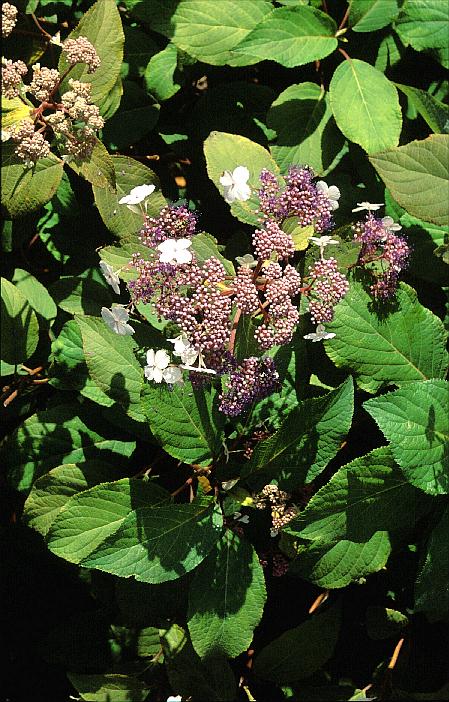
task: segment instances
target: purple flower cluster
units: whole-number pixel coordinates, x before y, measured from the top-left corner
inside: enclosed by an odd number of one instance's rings
[[[380,272],[371,270],[376,279],[370,289],[375,298],[384,300],[394,296],[397,288],[399,276],[402,270],[407,266],[410,254],[410,247],[402,236],[395,233],[401,226],[395,225],[391,230],[385,222],[388,218],[380,219],[375,217],[369,212],[365,221],[357,223],[353,228],[355,240],[361,242],[362,246],[357,265],[364,266],[377,262],[385,269]]]
[[[349,284],[345,276],[338,271],[338,265],[336,259],[332,257],[328,259],[321,259],[315,262],[314,265],[309,267],[309,274],[311,282],[311,293],[312,299],[309,300],[309,310],[313,323],[320,324],[332,321],[334,313],[333,307],[347,294],[349,288]]]
[[[197,223],[197,216],[185,206],[166,205],[161,211],[157,218],[146,216],[143,226],[140,232],[140,239],[145,246],[153,247],[167,239],[171,239],[190,238],[194,235]]]
[[[256,357],[250,357],[243,360],[230,374],[226,386],[226,391],[220,395],[220,411],[229,416],[237,416],[250,407],[252,403],[267,396],[279,388],[279,377],[272,358],[261,359]]]

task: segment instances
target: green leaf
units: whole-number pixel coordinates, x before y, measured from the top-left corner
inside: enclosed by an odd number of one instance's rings
[[[434,495],[449,493],[449,383],[443,380],[430,380],[423,382],[418,382],[382,396],[364,402],[364,407],[375,420],[386,437],[391,443],[391,451],[409,482],[427,493]]]
[[[17,365],[27,360],[33,353],[37,346],[39,335],[39,328],[36,315],[23,293],[7,279],[1,278],[1,357],[4,362],[13,365]]]
[[[2,121],[2,127],[6,132],[10,126],[11,127],[17,124],[24,119],[29,118],[31,110],[33,109],[32,105],[25,104],[22,99],[18,97],[12,99],[8,99],[2,95],[1,113]]]
[[[233,659],[248,648],[252,640],[254,628],[260,623],[266,598],[266,592],[263,570],[256,552],[248,541],[239,539],[237,535],[228,530],[196,571],[190,587],[188,618],[188,626],[193,646],[201,658],[218,655]]]
[[[9,144],[3,145],[1,203],[5,207],[9,217],[14,218],[23,216],[39,208],[51,199],[57,190],[63,174],[63,162],[52,154],[45,158],[39,159],[33,168],[29,169],[24,166],[23,162],[14,153],[14,147]]]
[[[160,106],[151,99],[135,82],[124,80],[123,85],[123,98],[120,106],[114,115],[103,128],[102,137],[110,148],[123,149],[138,141],[152,130],[158,121]],[[113,161],[110,166],[114,169]]]
[[[369,606],[366,615],[366,624],[368,636],[374,640],[380,640],[400,634],[403,629],[407,626],[409,621],[407,616],[396,610],[379,606]]]
[[[233,50],[272,10],[271,4],[265,0],[250,0],[244,3],[239,0],[230,0],[215,5],[212,13],[209,0],[181,0],[170,20],[172,28],[170,35],[173,42],[177,47],[196,59],[213,65],[243,65],[256,62],[256,59],[246,61],[243,64],[239,61],[235,64]]]
[[[426,91],[410,86],[395,83],[396,87],[400,89],[407,97],[432,130],[433,132],[438,133],[444,132],[449,119],[449,107]]]
[[[170,98],[178,92],[181,86],[176,82],[174,77],[177,69],[178,54],[176,46],[170,42],[163,50],[152,56],[145,70],[144,77],[147,91],[154,95],[159,101],[164,101]]]
[[[337,48],[338,42],[334,35],[337,31],[337,27],[333,19],[328,15],[312,7],[299,6],[295,8],[276,8],[260,22],[256,26],[234,50],[237,55],[247,55],[262,60],[273,60],[288,68],[303,65],[328,56]]]
[[[220,428],[220,421],[213,412],[212,405],[216,392],[213,388],[210,392],[201,388],[193,388],[189,381],[180,386],[176,385],[171,392],[165,387],[148,386],[142,400],[142,409],[148,420],[152,433],[161,443],[166,452],[186,463],[190,464],[209,465],[214,455],[220,450],[222,441],[222,432]]]
[[[183,696],[188,698],[194,690],[194,700],[207,700],[211,702],[234,702],[237,692],[234,674],[225,658],[221,657],[210,658],[203,663],[194,650],[184,630],[176,624],[172,624],[169,630],[161,630],[161,638],[168,677],[171,687]]]
[[[160,190],[160,183],[158,177],[149,168],[126,156],[112,156],[111,158],[115,169],[116,193],[103,189],[94,186],[93,190],[96,204],[100,214],[105,224],[112,233],[119,238],[135,234],[142,228],[142,215],[131,211],[126,205],[120,204],[118,201],[135,187],[144,184],[154,184],[158,191]],[[165,199],[159,191],[154,193],[147,200],[147,211],[149,216],[157,216],[166,203]]]
[[[114,467],[98,461],[87,461],[83,464],[69,464],[58,466],[36,480],[25,503],[23,517],[25,522],[44,536],[46,535],[61,509],[72,496],[85,490],[99,483],[108,481],[116,471]]]
[[[341,386],[323,397],[305,400],[292,410],[275,434],[257,445],[249,462],[242,470],[242,478],[257,472],[276,476],[280,486],[290,489],[311,482],[326,466],[339,450],[342,440],[350,429],[353,411],[353,380],[349,377]]]
[[[420,492],[410,485],[395,462],[389,447],[381,447],[353,461],[339,469],[332,477],[311,499],[304,510],[285,528],[286,532],[302,539],[313,541],[319,544],[333,544],[343,541],[359,543],[367,542],[375,532],[384,532],[391,533],[398,530],[414,527],[415,519],[421,515],[420,500],[423,508],[428,506],[429,501],[422,497]]]
[[[115,190],[115,177],[114,166],[111,157],[102,142],[96,139],[94,148],[88,158],[84,158],[79,161],[73,158],[67,159],[66,162],[69,167],[88,181],[94,186],[102,189]]]
[[[45,287],[29,272],[20,268],[16,268],[14,272],[13,281],[16,287],[25,297],[40,319],[46,321],[51,325],[55,320],[57,313],[57,306]]]
[[[235,275],[235,271],[233,263],[224,257],[220,252],[217,245],[217,240],[211,235],[205,232],[201,232],[192,238],[192,249],[195,253],[197,261],[200,265],[204,263],[204,261],[211,257],[217,258],[223,265],[226,271],[230,275]]]
[[[232,172],[238,165],[243,165],[248,168],[250,175],[248,183],[252,190],[252,196],[246,201],[235,201],[231,206],[231,211],[233,215],[243,222],[257,226],[259,222],[257,214],[258,204],[257,191],[261,185],[259,177],[262,170],[266,169],[275,174],[279,174],[279,168],[266,149],[244,137],[226,133],[213,131],[204,143],[204,151],[206,160],[208,175],[222,194],[223,188],[220,184],[220,177],[225,170]],[[279,177],[279,182],[284,182]]]
[[[97,459],[107,462],[122,464],[135,450],[135,441],[127,440],[114,428],[103,426],[97,416],[81,405],[77,404],[64,404],[32,415],[9,437],[2,449],[2,454],[9,467],[9,482],[16,490],[29,490],[34,479],[58,465],[83,462],[89,459]]]
[[[312,616],[297,627],[287,631],[264,648],[255,659],[254,670],[255,675],[264,679],[283,684],[309,677],[321,668],[332,655],[337,641],[341,619],[341,610],[338,603],[322,612]]]
[[[391,550],[390,540],[387,532],[377,531],[365,542],[360,543],[344,539],[333,544],[324,546],[319,542],[314,542],[309,546],[298,549],[299,553],[298,558],[292,562],[289,571],[293,574],[312,583],[320,588],[333,589],[338,589],[346,587],[354,582],[363,582],[366,576],[379,571],[386,566]]]
[[[124,479],[115,483],[99,485],[71,498],[61,511],[53,524],[47,537],[49,549],[66,560],[123,577],[135,576],[136,580],[155,584],[176,579],[198,566],[211,550],[219,537],[222,524],[221,514],[208,499],[187,504],[165,504],[167,493],[152,483],[147,485],[141,481]]]
[[[398,0],[351,0],[350,7],[349,23],[353,31],[358,32],[370,32],[378,30],[388,25],[397,18],[399,11]]]
[[[447,205],[447,190],[449,183],[449,135],[435,134],[422,141],[414,141],[398,148],[371,156],[370,161],[390,191],[395,200],[411,214],[425,221],[446,226],[449,222],[449,217]]]
[[[444,377],[447,369],[448,357],[445,347],[446,334],[440,319],[419,303],[415,291],[405,284],[401,284],[397,294],[398,307],[385,318],[378,316],[372,309],[371,297],[363,288],[361,284],[353,282],[345,298],[335,307],[335,318],[329,325],[329,330],[335,333],[336,337],[324,343],[327,355],[339,367],[349,368],[355,373],[358,385],[364,390],[373,393],[384,385],[401,385],[415,381],[433,378]]]
[[[391,67],[400,61],[405,51],[405,49],[396,34],[392,33],[383,38],[380,43],[375,63],[375,68],[382,72],[386,72]]]
[[[85,12],[76,28],[70,33],[68,38],[75,39],[80,36],[86,37],[94,46],[101,61],[99,68],[92,74],[87,73],[88,69],[85,63],[77,64],[70,72],[69,77],[80,81],[91,83],[92,87],[91,95],[93,103],[97,104],[100,108],[115,85],[119,74],[123,57],[123,51],[124,37],[120,15],[114,0],[102,0],[97,2]],[[67,70],[68,64],[63,51],[60,57],[58,69],[62,73]],[[62,91],[69,89],[68,78],[62,84]]]
[[[133,511],[151,505],[161,505],[169,500],[169,493],[155,484],[136,479],[123,478],[117,481],[100,484],[76,494],[67,501],[56,517],[47,535],[48,548],[57,555],[73,563],[82,563],[100,545],[111,535],[115,533]],[[134,535],[138,542],[138,533]]]
[[[394,147],[398,144],[402,126],[402,118],[397,91],[394,85],[382,73],[366,62],[356,59],[346,60],[338,66],[332,78],[329,89],[331,106],[337,125],[348,139],[358,144],[368,153],[372,153]]]
[[[271,153],[283,172],[285,173],[290,165],[306,164],[312,167],[315,172],[320,175],[329,170],[343,146],[343,139],[335,124],[329,102],[327,93],[315,83],[306,82],[291,85],[278,96],[271,106],[267,114],[267,125],[277,132],[276,143],[270,147]]]
[[[120,404],[131,417],[138,421],[145,421],[140,408],[140,394],[143,382],[143,371],[133,352],[134,341],[128,336],[119,336],[108,328],[102,319],[91,317],[83,317],[79,316],[76,320],[79,326],[82,336],[85,359],[91,378],[95,383],[106,395]]]
[[[447,28],[449,20],[449,6],[440,0],[407,0],[403,7],[395,28],[405,46],[410,44],[416,51],[427,50],[433,50],[444,67],[449,67],[449,59],[447,43]]]
[[[87,702],[124,702],[124,700],[132,700],[134,702],[143,702],[147,700],[151,687],[143,681],[130,675],[119,674],[115,673],[97,674],[85,674],[69,672],[67,675],[71,683],[79,693],[81,699]]]
[[[449,551],[447,541],[447,536],[449,529],[449,508],[446,507],[442,517],[431,532],[423,564],[418,575],[415,587],[415,611],[424,612],[433,620],[447,617],[449,610],[449,585],[448,581],[449,565]]]
[[[121,77],[119,76],[116,81],[113,87],[110,91],[107,96],[103,101],[100,108],[100,114],[106,122],[113,116],[120,106],[123,94],[123,85]]]
[[[124,55],[121,70],[121,77],[124,79],[132,79],[139,78],[143,76],[148,63],[153,56],[158,53],[159,49],[157,43],[152,40],[147,33],[135,26],[123,26],[125,36]]]
[[[103,306],[110,307],[112,303],[112,294],[111,289],[107,286],[101,273],[98,269],[89,269],[81,276],[63,276],[50,286],[50,291],[55,301],[59,307],[70,314],[87,315],[85,314],[99,315]]]

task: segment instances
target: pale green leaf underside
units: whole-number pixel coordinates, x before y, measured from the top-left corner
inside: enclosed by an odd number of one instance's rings
[[[325,350],[332,361],[339,367],[350,368],[356,375],[357,382],[362,389],[374,393],[383,385],[392,384],[400,385],[418,380],[424,380],[436,377],[444,377],[447,369],[448,357],[445,347],[446,335],[441,321],[431,312],[420,304],[413,289],[402,283],[397,294],[398,310],[389,314],[385,319],[381,319],[371,310],[372,302],[370,297],[360,284],[353,282],[347,295],[336,307],[334,321],[329,324],[329,330],[336,333],[336,337],[325,342]]]

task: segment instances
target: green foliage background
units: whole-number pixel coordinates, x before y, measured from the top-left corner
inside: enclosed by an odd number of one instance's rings
[[[448,4],[441,0],[100,0],[20,0],[18,27],[4,43],[5,57],[66,68],[49,36],[87,36],[103,60],[99,71],[89,76],[79,66],[77,77],[92,83],[92,96],[106,122],[91,158],[80,166],[51,155],[26,172],[6,143],[2,163],[2,273],[1,316],[3,551],[4,594],[1,618],[6,637],[7,701],[69,700],[69,694],[88,702],[155,701],[177,694],[188,700],[278,700],[449,699],[445,662],[448,617],[449,413],[447,334],[449,326],[449,211]],[[247,254],[258,199],[226,205],[217,188],[221,172],[245,164],[255,191],[262,167],[284,176],[290,165],[307,164],[343,192],[335,220],[343,239],[335,254],[341,266],[350,266],[354,252],[344,233],[356,201],[385,202],[385,213],[399,222],[412,247],[411,263],[392,306],[379,309],[355,277],[329,328],[337,335],[320,346],[302,340],[310,325],[303,314],[293,344],[273,351],[282,375],[282,390],[254,406],[244,423],[224,421],[217,411],[217,390],[200,392],[188,383],[172,392],[143,382],[143,350],[166,346],[170,332],[141,304],[133,338],[113,335],[98,315],[114,298],[98,267],[100,258],[119,270],[139,247],[140,217],[117,202],[137,184],[155,183],[148,214],[157,215],[165,202],[185,202],[199,213],[202,234],[194,240],[198,259],[218,255],[232,275],[234,257]],[[290,493],[301,510],[276,539],[271,538],[266,512],[254,509],[252,495],[271,481]],[[3,129],[24,118],[21,101],[2,101]],[[237,348],[246,353],[250,330],[239,328]],[[248,524],[236,523],[236,511],[249,516]],[[288,572],[277,578],[278,563],[288,564]]]

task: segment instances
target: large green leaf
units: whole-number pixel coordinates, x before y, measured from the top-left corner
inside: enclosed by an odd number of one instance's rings
[[[386,437],[391,443],[391,451],[409,482],[428,493],[435,495],[449,493],[449,383],[444,380],[431,380],[414,383],[382,396],[367,401],[363,405],[375,420]]]
[[[305,400],[292,410],[275,434],[257,445],[250,461],[243,469],[242,476],[249,476],[255,473],[268,474],[275,477],[283,487],[290,489],[311,482],[325,467],[336,454],[351,425],[353,410],[353,381],[349,377],[341,386],[323,397]]]
[[[80,699],[86,702],[122,702],[125,700],[131,700],[134,702],[144,702],[148,697],[151,687],[146,683],[135,676],[116,673],[96,674],[84,674],[71,672],[66,674],[71,683],[79,693]]]
[[[153,483],[135,479],[124,478],[117,481],[100,484],[76,494],[69,499],[58,513],[47,535],[48,546],[55,554],[73,563],[80,563],[111,535],[116,531],[132,511],[150,505],[156,506],[165,503],[169,498],[169,493]]]
[[[327,660],[331,657],[337,642],[341,619],[341,610],[338,603],[323,612],[315,615],[305,621],[296,628],[288,630],[265,647],[255,659],[254,672],[258,677],[278,683],[283,684],[309,677],[321,668]]]
[[[351,0],[350,5],[350,9],[349,22],[352,30],[356,32],[370,32],[378,30],[386,26],[396,19],[399,13],[399,7],[398,0]]]
[[[0,309],[1,349],[1,359],[8,364],[17,365],[27,360],[33,353],[37,346],[39,335],[39,327],[36,315],[23,293],[7,279],[1,278],[1,305]]]
[[[29,417],[9,438],[2,449],[3,459],[7,462],[9,470],[9,482],[15,489],[26,490],[30,488],[33,480],[49,470],[61,464],[78,463],[90,459],[94,459],[121,464],[131,455],[135,448],[135,441],[126,440],[118,430],[104,425],[99,420],[98,416],[87,408],[76,403],[72,404],[59,405],[51,409],[42,411]]]
[[[373,153],[394,147],[398,144],[402,125],[402,118],[397,91],[394,85],[378,70],[366,62],[356,59],[350,59],[341,63],[336,70],[332,78],[329,89],[331,106],[337,124],[345,136],[350,140],[358,144],[369,153]]]
[[[370,161],[390,191],[395,200],[411,214],[425,221],[446,226],[449,222],[449,210],[447,206],[447,195],[449,184],[449,135],[435,134],[422,141],[413,141],[403,146],[371,156]]]
[[[166,203],[165,199],[159,191],[160,187],[159,179],[149,168],[135,160],[126,156],[112,156],[111,158],[115,169],[116,193],[103,188],[98,188],[94,186],[93,190],[96,204],[103,220],[110,231],[119,238],[135,234],[142,226],[143,219],[141,214],[133,212],[125,205],[118,202],[123,196],[128,195],[134,187],[144,184],[154,184],[158,190],[147,199],[147,211],[150,216],[157,216]]]
[[[102,137],[108,147],[121,150],[138,141],[152,130],[158,121],[160,106],[141,88],[133,81],[124,80],[123,85],[123,98],[120,106],[114,115],[107,123],[102,132]]]
[[[431,532],[424,561],[418,575],[415,587],[415,611],[426,612],[431,619],[445,618],[449,611],[449,549],[447,539],[449,531],[449,509],[447,506],[442,517]]]
[[[70,314],[87,315],[99,315],[103,306],[110,307],[113,299],[112,289],[106,283],[99,269],[88,269],[80,276],[62,276],[54,283],[50,287],[50,291],[55,301],[61,309]]]
[[[222,132],[212,132],[205,142],[204,146],[208,175],[222,194],[223,188],[220,184],[220,177],[224,171],[232,171],[238,166],[244,165],[248,168],[250,175],[248,182],[252,190],[252,196],[246,201],[235,201],[231,206],[231,213],[241,221],[256,226],[259,222],[257,214],[258,204],[257,191],[261,186],[259,177],[262,170],[266,169],[275,174],[279,174],[279,168],[266,149],[244,137],[234,134],[229,134]],[[284,182],[280,178],[278,182]]]
[[[334,35],[337,31],[337,27],[333,19],[328,15],[312,7],[299,6],[295,8],[277,8],[270,14],[265,17],[233,51],[238,55],[247,55],[262,60],[273,60],[288,68],[303,65],[327,56],[337,48],[338,42]]]
[[[334,121],[326,92],[315,83],[306,82],[291,85],[278,96],[271,106],[267,114],[267,125],[277,132],[277,138],[275,143],[270,149],[273,156],[284,173],[290,165],[310,165],[317,174],[321,174],[331,168],[334,161],[343,146],[343,138]]]
[[[339,589],[347,586],[354,582],[362,582],[366,576],[379,571],[385,567],[391,552],[391,545],[388,533],[384,531],[377,531],[366,541],[360,543],[344,539],[332,544],[324,545],[319,542],[315,542],[310,545],[298,548],[298,558],[291,563],[290,572],[308,581],[321,588],[332,589]]]
[[[449,20],[449,6],[446,2],[439,0],[408,0],[403,5],[401,13],[394,27],[405,45],[411,45],[416,51],[429,50],[435,54],[445,67],[449,67],[449,56],[447,36],[447,31]]]
[[[396,83],[397,88],[406,95],[421,116],[435,133],[441,133],[445,131],[449,118],[449,107],[445,104],[431,95],[430,93],[411,86]]]
[[[158,438],[166,452],[186,463],[192,464],[209,465],[212,461],[213,456],[217,454],[221,447],[222,441],[222,432],[220,428],[220,421],[212,407],[215,394],[215,389],[208,391],[201,388],[192,388],[190,381],[180,385],[175,386],[171,392],[165,387],[158,387],[151,383],[147,388],[142,398],[142,409],[148,420],[152,433]]]
[[[270,15],[272,8],[271,4],[265,0],[247,0],[243,3],[239,0],[228,0],[214,5],[213,12],[209,0],[181,0],[171,19],[172,29],[170,33],[173,43],[180,49],[197,59],[210,64],[217,65],[229,64],[236,65],[243,65],[256,62],[257,58],[240,61],[233,61],[233,50],[265,17]]]
[[[391,532],[407,528],[413,528],[415,519],[422,514],[421,509],[428,505],[429,501],[417,489],[410,485],[397,465],[388,447],[382,447],[343,466],[311,499],[304,510],[285,528],[287,532],[300,538],[323,544],[334,544],[342,540],[358,543],[367,542],[375,532]]]
[[[222,515],[209,499],[197,500],[189,504],[167,504],[168,494],[156,485],[136,480],[124,479],[115,483],[99,485],[71,498],[63,508],[52,525],[47,537],[50,550],[69,561],[124,577],[134,576],[137,580],[156,584],[178,578],[201,563],[219,538],[222,524]]]
[[[14,153],[14,147],[7,143],[3,148],[2,167],[1,172],[2,178],[1,201],[10,218],[20,217],[39,208],[50,200],[57,190],[63,174],[63,161],[52,154],[45,158],[39,159],[31,169],[25,167],[22,161]]]
[[[55,319],[57,314],[57,306],[44,285],[37,280],[32,274],[25,270],[16,267],[14,272],[13,281],[16,287],[25,297],[38,316],[41,321],[51,325]]]
[[[44,536],[46,535],[61,509],[72,496],[102,482],[108,482],[117,470],[113,466],[97,461],[87,461],[83,464],[69,464],[58,466],[39,478],[35,483],[25,503],[23,517],[25,522]]]
[[[66,162],[69,167],[88,181],[94,186],[101,189],[105,188],[109,190],[115,191],[115,177],[114,166],[111,157],[102,142],[96,139],[95,144],[92,151],[87,158],[78,161],[74,159],[67,159]]]
[[[190,587],[188,618],[188,626],[193,646],[198,654],[203,658],[218,655],[234,658],[248,648],[252,640],[254,629],[260,622],[266,598],[264,574],[255,550],[248,541],[241,539],[229,529],[196,571]]]
[[[169,43],[163,50],[152,56],[145,70],[144,78],[147,90],[161,101],[167,100],[177,93],[181,85],[175,82],[175,73],[177,69],[178,57],[178,52],[175,44]]]
[[[69,38],[74,39],[80,36],[86,37],[94,46],[101,60],[99,68],[92,74],[87,73],[88,67],[83,63],[77,64],[70,72],[69,77],[92,84],[92,101],[100,107],[107,98],[109,93],[114,87],[119,76],[123,55],[124,35],[120,15],[114,0],[99,0],[83,14],[76,28],[69,34]],[[62,74],[69,66],[64,53],[60,54],[59,69]],[[69,89],[67,81],[63,82],[63,90]]]
[[[133,352],[134,341],[128,336],[119,336],[110,330],[100,318],[78,316],[76,320],[81,331],[85,358],[91,378],[106,395],[120,404],[130,416],[140,422],[144,419],[140,409],[140,396],[143,380],[143,371]]]
[[[415,290],[402,283],[397,293],[398,309],[384,318],[373,312],[371,298],[359,283],[353,282],[346,297],[336,307],[334,321],[329,324],[329,329],[337,335],[334,339],[325,342],[326,353],[337,366],[349,368],[354,371],[359,386],[366,391],[374,393],[383,385],[402,385],[413,381],[444,377],[447,369],[448,357],[445,347],[446,335],[441,320],[418,302]]]

